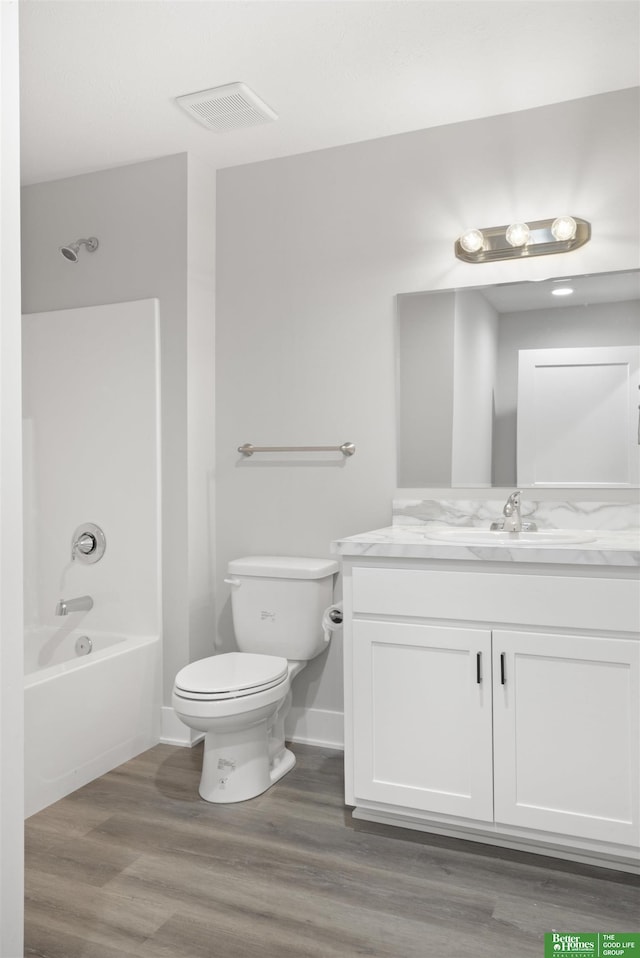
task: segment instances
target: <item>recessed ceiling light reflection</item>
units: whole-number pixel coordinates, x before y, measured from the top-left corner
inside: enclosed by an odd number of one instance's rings
[[[574,290],[570,287],[559,287],[551,291],[552,295],[557,296],[567,296],[573,294]]]

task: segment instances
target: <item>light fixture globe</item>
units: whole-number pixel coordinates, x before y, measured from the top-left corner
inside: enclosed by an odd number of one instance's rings
[[[513,247],[522,247],[527,245],[530,240],[530,231],[529,226],[525,223],[513,223],[507,229],[505,235],[507,242]]]
[[[474,253],[479,251],[484,247],[485,239],[483,233],[477,229],[469,229],[459,237],[459,243],[463,250],[469,253]]]
[[[577,224],[574,218],[570,216],[561,216],[554,220],[551,227],[551,233],[556,241],[568,241],[575,237],[577,229]]]

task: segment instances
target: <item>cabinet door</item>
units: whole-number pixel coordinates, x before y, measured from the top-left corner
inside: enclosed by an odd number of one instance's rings
[[[639,684],[639,644],[633,640],[496,631],[493,638],[494,656],[495,815],[497,822],[610,842],[638,845],[640,802],[638,780],[640,745]]]
[[[492,775],[491,662],[491,633],[486,630],[443,627],[385,621],[353,621],[354,725],[354,782],[356,798],[487,821],[493,819]]]

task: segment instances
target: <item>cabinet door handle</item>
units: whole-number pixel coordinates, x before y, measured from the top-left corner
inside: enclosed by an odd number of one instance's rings
[[[476,658],[476,678],[477,684],[481,684],[482,678],[481,661],[482,653],[478,651]]]
[[[506,678],[505,657],[505,653],[500,653],[500,662],[501,682],[502,686],[506,684]]]

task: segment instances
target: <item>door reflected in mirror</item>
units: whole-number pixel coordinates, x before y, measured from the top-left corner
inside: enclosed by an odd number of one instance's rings
[[[398,347],[398,485],[403,488],[521,486],[634,487],[638,485],[639,442],[640,270],[455,290],[401,294],[397,297]]]

